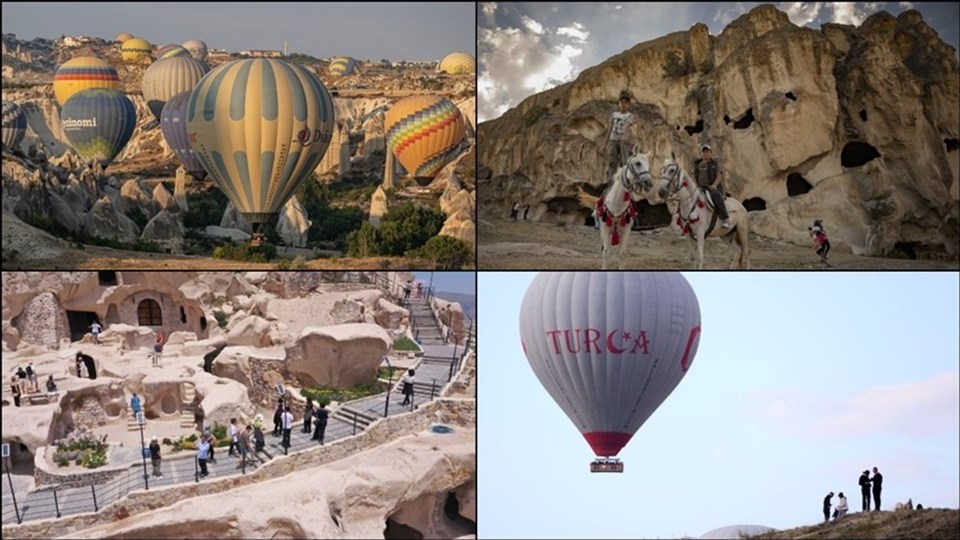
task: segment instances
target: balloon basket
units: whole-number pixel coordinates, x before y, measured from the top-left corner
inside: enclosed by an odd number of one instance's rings
[[[601,458],[594,461],[590,464],[590,469],[591,473],[622,473],[624,468],[623,464],[620,460],[611,458]]]
[[[259,234],[254,234],[249,244],[253,247],[262,247],[264,243],[265,239],[265,235],[257,233]]]

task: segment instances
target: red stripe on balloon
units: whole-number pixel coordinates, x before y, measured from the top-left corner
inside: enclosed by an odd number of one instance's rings
[[[628,443],[632,436],[630,433],[616,432],[589,432],[583,434],[585,438],[597,456],[602,457],[609,457],[616,456],[621,449]]]
[[[690,357],[690,352],[695,339],[700,334],[701,328],[699,325],[691,329],[681,362],[682,371],[685,373],[689,368],[692,360]]]
[[[401,152],[407,147],[413,144],[418,140],[444,128],[449,125],[455,122],[457,118],[457,114],[452,114],[440,122],[429,127],[421,130],[412,135],[399,144],[395,152],[399,154]]]

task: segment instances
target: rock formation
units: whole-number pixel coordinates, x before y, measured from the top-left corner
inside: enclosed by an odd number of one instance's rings
[[[826,23],[819,31],[793,25],[785,14],[765,4],[736,19],[717,36],[711,36],[703,24],[638,45],[582,72],[574,81],[530,97],[497,119],[480,125],[481,207],[505,216],[515,200],[530,202],[532,215],[538,218],[589,214],[575,199],[580,185],[605,186],[602,148],[598,143],[621,90],[631,91],[643,150],[652,154],[655,179],[663,160],[674,152],[688,172],[701,144],[709,143],[726,169],[725,189],[749,209],[753,233],[808,245],[807,226],[822,217],[835,247],[863,255],[882,255],[897,247],[920,247],[958,254],[960,155],[957,142],[960,119],[960,83],[955,50],[940,40],[915,10],[906,11],[895,17],[880,11],[856,27]],[[666,226],[670,214],[661,210],[639,218],[647,224]],[[658,206],[664,203],[651,194],[649,203]]]
[[[392,341],[382,328],[373,324],[344,324],[338,326],[318,328],[306,328],[299,335],[294,345],[286,348],[287,368],[307,384],[314,386],[332,386],[340,388],[346,388],[369,381],[376,371],[386,353],[392,345]]]
[[[295,194],[288,201],[284,206],[280,214],[277,225],[277,232],[286,244],[295,247],[306,247],[307,239],[307,234],[312,222],[308,219],[306,211],[300,203]]]
[[[183,237],[185,231],[179,207],[168,194],[170,211],[166,209],[162,210],[151,219],[144,228],[142,235],[143,240],[160,243],[168,252],[178,254],[183,253]]]
[[[375,225],[379,225],[382,218],[388,211],[388,200],[383,186],[381,186],[372,194],[369,215],[369,221]]]

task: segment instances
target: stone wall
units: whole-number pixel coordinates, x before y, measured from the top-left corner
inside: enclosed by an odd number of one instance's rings
[[[205,315],[197,302],[176,302],[167,294],[154,291],[140,291],[131,295],[118,304],[114,304],[120,320],[132,325],[139,325],[138,307],[143,300],[150,299],[155,301],[160,305],[162,320],[162,326],[148,326],[149,328],[169,334],[176,331],[194,332],[200,340],[207,337],[207,330],[200,328],[200,318]],[[182,321],[180,311],[182,307],[187,322]]]
[[[22,342],[43,346],[53,350],[59,349],[61,339],[70,339],[70,333],[65,311],[62,307],[58,297],[50,291],[44,291],[33,297],[24,304],[22,312],[12,320],[12,324],[19,332]]]
[[[52,446],[39,448],[34,458],[34,476],[37,486],[57,486],[62,489],[82,487],[105,483],[126,473],[130,467],[129,464],[111,467],[107,466],[96,469],[74,469],[70,472],[66,472],[55,464],[47,463],[46,451],[55,452],[56,448]],[[112,450],[108,451],[108,463]]]
[[[476,400],[441,399],[430,403],[413,412],[378,420],[362,433],[336,442],[330,445],[317,447],[287,456],[279,456],[249,474],[198,483],[179,484],[171,487],[131,492],[126,498],[102,508],[99,512],[80,514],[59,519],[50,519],[18,525],[3,525],[3,537],[20,538],[42,538],[61,537],[89,527],[111,523],[139,514],[167,506],[187,498],[216,494],[271,479],[282,477],[300,470],[326,464],[372,448],[396,438],[423,430],[438,422],[476,429]]]

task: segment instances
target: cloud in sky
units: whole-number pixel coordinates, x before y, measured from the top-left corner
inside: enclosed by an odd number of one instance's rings
[[[960,422],[960,372],[954,371],[939,374],[923,381],[872,387],[850,396],[815,394],[766,394],[754,396],[763,415],[776,423],[779,428],[793,434],[805,436],[822,436],[835,439],[883,433],[899,434],[914,437],[936,436],[944,433],[955,432]]]
[[[536,21],[529,17],[524,15],[521,19],[524,26],[530,31],[535,34],[540,35],[544,33],[544,29],[542,25]]]
[[[578,22],[574,22],[571,26],[558,28],[556,34],[569,36],[577,41],[582,43],[586,41],[590,34],[589,32],[585,31],[584,26]]]

